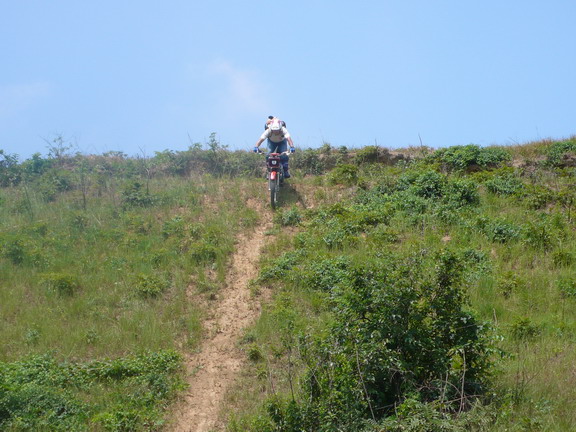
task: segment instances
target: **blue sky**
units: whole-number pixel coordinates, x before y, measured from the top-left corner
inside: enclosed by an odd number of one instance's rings
[[[264,119],[271,113],[285,119],[297,147],[319,147],[324,141],[336,146],[358,147],[375,144],[392,148],[423,144],[438,147],[473,143],[481,145],[522,143],[546,138],[563,139],[576,134],[576,2],[569,0],[445,0],[363,1],[317,0],[281,2],[260,1],[128,0],[121,1],[22,0],[3,3],[0,19],[0,149],[25,159],[38,152],[46,156],[48,142],[60,135],[81,153],[100,154],[111,150],[153,157],[155,151],[187,149],[191,142],[206,142],[212,132],[231,149],[251,149],[262,131]]]

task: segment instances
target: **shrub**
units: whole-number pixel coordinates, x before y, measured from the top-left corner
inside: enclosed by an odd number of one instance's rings
[[[477,205],[480,201],[480,197],[476,183],[470,180],[462,179],[457,179],[448,183],[446,195],[447,200],[451,203],[453,203],[459,206],[470,205]]]
[[[269,417],[279,430],[335,430],[360,431],[368,418],[380,419],[390,413],[391,409],[413,393],[424,402],[441,401],[445,410],[459,410],[460,402],[482,393],[486,389],[490,350],[485,327],[464,309],[464,295],[461,288],[467,264],[455,254],[448,252],[432,256],[423,252],[401,259],[389,257],[361,265],[352,265],[343,257],[338,263],[330,259],[310,264],[306,283],[317,282],[316,289],[329,290],[333,317],[328,330],[321,336],[301,340],[300,348],[307,370],[304,380],[302,399],[285,403],[277,400],[268,406]]]
[[[339,184],[347,186],[351,186],[358,183],[359,170],[357,166],[349,164],[339,164],[330,172],[328,176],[328,180],[330,184]]]
[[[441,162],[449,169],[459,171],[470,169],[479,168],[483,169],[498,166],[511,159],[511,155],[507,150],[497,147],[493,147],[483,148],[473,144],[463,146],[453,146],[448,148],[440,149],[433,153],[428,160]]]
[[[182,362],[181,356],[172,351],[161,351],[109,360],[97,360],[84,363],[58,362],[50,355],[34,356],[12,363],[0,362],[0,429],[8,431],[30,430],[47,431],[97,430],[104,429],[119,431],[156,429],[153,424],[159,425],[162,407],[182,387],[181,382],[176,374]],[[86,392],[94,387],[100,389],[106,387],[110,393],[108,400],[96,400],[86,397]]]
[[[524,186],[524,193],[523,197],[527,207],[530,209],[535,210],[545,208],[548,203],[553,202],[554,198],[554,192],[546,187],[536,185],[534,186]]]
[[[519,238],[521,231],[520,227],[519,227],[514,224],[503,219],[496,219],[487,224],[484,229],[484,232],[491,241],[499,243],[506,243],[513,240]]]
[[[555,142],[548,148],[546,164],[550,166],[559,167],[569,165],[573,166],[576,165],[576,140],[566,140],[568,141]]]
[[[355,155],[354,162],[359,165],[369,163],[373,163],[378,161],[379,148],[376,146],[367,146],[358,150]]]
[[[576,298],[576,278],[570,277],[565,277],[557,280],[556,285],[562,297]]]
[[[152,196],[145,190],[143,190],[143,184],[137,181],[135,181],[130,183],[126,184],[122,193],[122,203],[125,208],[134,206],[135,207],[147,207],[153,204],[154,201]]]
[[[56,293],[62,296],[70,296],[74,294],[80,287],[80,283],[77,276],[65,273],[47,273],[42,275],[41,279],[43,284],[51,291]]]
[[[279,213],[279,221],[282,226],[295,226],[299,225],[302,220],[302,217],[297,207],[293,206],[288,210],[283,211]]]
[[[532,323],[529,317],[521,317],[516,320],[510,327],[510,331],[512,338],[518,341],[528,341],[533,339],[540,335],[541,331],[541,327]]]
[[[446,177],[435,171],[427,171],[417,176],[412,183],[412,190],[415,195],[425,198],[437,198],[442,196],[446,185]]]
[[[1,256],[7,259],[13,263],[11,264],[18,265],[23,264],[27,257],[28,257],[27,250],[24,239],[17,236],[7,236],[4,238],[0,237]]]
[[[511,272],[507,272],[498,280],[497,285],[497,289],[502,293],[505,298],[509,298],[516,292],[524,286],[524,281],[519,277],[515,274]]]
[[[167,279],[159,277],[154,275],[144,274],[140,274],[136,276],[135,287],[137,293],[141,296],[145,298],[155,298],[161,295],[169,286],[169,282]]]
[[[531,221],[523,225],[523,238],[525,243],[536,249],[549,250],[553,247],[557,239],[549,220],[541,219],[542,220]]]
[[[299,152],[297,157],[293,158],[290,163],[292,168],[300,170],[304,175],[320,175],[327,171],[326,163],[325,165],[322,160],[321,160],[317,151],[310,149],[306,149],[300,152]]]
[[[511,174],[506,174],[508,175],[496,176],[489,180],[485,182],[485,186],[489,192],[499,195],[513,195],[518,193],[523,190],[524,185],[522,181],[518,178]]]
[[[190,258],[196,263],[214,263],[221,252],[220,249],[209,241],[206,240],[194,241],[190,246]]]

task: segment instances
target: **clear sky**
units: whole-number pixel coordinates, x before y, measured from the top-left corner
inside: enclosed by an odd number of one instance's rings
[[[212,132],[231,149],[251,149],[261,133],[266,116],[273,113],[286,121],[297,147],[319,147],[324,141],[336,146],[360,147],[373,144],[393,148],[422,144],[438,147],[475,143],[481,145],[522,143],[547,138],[566,138],[576,134],[576,0],[294,0],[290,1],[146,0],[32,0],[4,1],[0,11],[0,149],[26,160],[35,152],[47,155],[47,142],[60,135],[82,153],[99,154],[112,150],[134,155],[153,156],[156,150],[186,150],[191,142],[206,142]]]

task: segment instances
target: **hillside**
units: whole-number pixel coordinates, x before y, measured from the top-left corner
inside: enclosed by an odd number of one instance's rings
[[[205,145],[195,144],[186,152],[164,151],[150,158],[130,158],[118,152],[98,156],[70,155],[56,141],[48,159],[37,155],[21,163],[15,155],[0,154],[0,314],[2,318],[0,360],[0,428],[8,430],[185,430],[191,400],[207,360],[201,357],[219,342],[238,367],[210,405],[217,422],[230,431],[433,431],[572,430],[576,427],[574,395],[576,270],[576,140],[547,141],[512,147],[462,146],[436,150],[418,147],[394,152],[379,147],[306,149],[292,156],[293,177],[282,192],[280,210],[269,210],[260,156],[244,152],[230,152],[213,138]],[[253,313],[227,334],[219,318],[249,303]],[[223,306],[236,290],[244,290],[239,303]],[[250,254],[251,269],[238,270],[238,262]],[[220,332],[231,337],[215,343]]]

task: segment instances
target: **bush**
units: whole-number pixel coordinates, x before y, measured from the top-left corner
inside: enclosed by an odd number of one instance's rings
[[[356,185],[358,183],[359,171],[358,167],[354,165],[348,164],[339,164],[329,173],[328,178],[328,182],[331,184],[338,184],[348,186]]]
[[[138,181],[134,181],[125,185],[124,189],[122,193],[122,203],[125,208],[130,207],[147,207],[152,205],[154,201],[152,196],[145,190],[143,190],[144,185]]]
[[[511,324],[510,329],[510,333],[513,339],[520,341],[527,341],[532,340],[538,336],[539,336],[542,330],[540,326],[533,324],[530,318],[525,317],[521,317],[516,320]]]
[[[283,226],[295,226],[299,225],[302,220],[302,217],[297,207],[294,206],[288,210],[282,211],[278,216],[280,224]]]
[[[139,295],[145,298],[155,298],[161,295],[169,286],[169,282],[167,279],[159,277],[154,275],[144,274],[140,274],[136,276],[135,287],[136,290]]]
[[[437,198],[442,196],[446,185],[446,177],[435,171],[427,171],[417,176],[412,183],[412,190],[415,195],[425,198]]]
[[[447,199],[450,203],[454,203],[458,206],[473,205],[478,205],[480,202],[480,197],[476,183],[470,180],[460,179],[448,182]]]
[[[563,250],[559,250],[552,253],[552,258],[554,267],[559,268],[564,268],[572,266],[576,261],[574,254],[570,251]]]
[[[499,195],[513,195],[518,193],[522,191],[524,186],[522,181],[518,178],[511,174],[506,175],[497,176],[485,182],[485,186],[489,192]]]
[[[553,167],[572,166],[576,166],[576,140],[569,140],[567,141],[555,142],[548,148],[546,164]]]
[[[173,351],[160,351],[110,360],[99,360],[83,363],[58,362],[50,355],[34,356],[12,363],[0,362],[0,430],[39,430],[62,431],[104,429],[119,431],[132,430],[146,430],[154,423],[159,421],[162,407],[183,385],[176,374],[181,364],[181,356]],[[86,392],[94,387],[99,389],[106,387],[113,397],[104,403],[86,397]]]
[[[569,298],[576,298],[576,278],[570,277],[564,277],[557,280],[556,284],[559,291],[562,297]]]
[[[491,241],[499,243],[506,243],[510,241],[515,240],[519,237],[521,232],[521,228],[514,224],[505,220],[500,218],[492,221],[487,224],[484,228],[484,232]]]
[[[25,245],[25,241],[23,238],[16,236],[7,236],[3,238],[1,236],[0,238],[1,256],[7,259],[15,265],[19,265],[24,263],[28,256],[27,249]]]
[[[378,162],[379,148],[376,146],[367,146],[358,150],[355,155],[354,162],[359,165],[370,163]]]
[[[390,257],[361,265],[352,265],[344,258],[314,262],[300,274],[307,274],[305,285],[316,282],[315,289],[329,290],[333,317],[331,324],[324,335],[301,340],[300,348],[307,370],[300,400],[285,403],[275,400],[268,408],[269,416],[279,430],[360,431],[368,418],[380,419],[391,413],[392,407],[414,394],[423,402],[442,401],[445,410],[459,410],[461,404],[484,392],[488,381],[491,349],[484,325],[464,309],[464,295],[461,288],[467,264],[455,254],[448,252],[432,256],[424,251],[400,260]]]
[[[507,150],[497,147],[492,147],[484,148],[471,144],[464,146],[453,146],[448,148],[440,149],[433,153],[428,160],[439,162],[451,170],[460,171],[479,168],[483,169],[496,167],[512,159],[511,155]]]
[[[42,282],[49,290],[58,294],[62,296],[72,296],[80,287],[80,283],[78,277],[74,275],[63,273],[47,273],[41,276]]]

